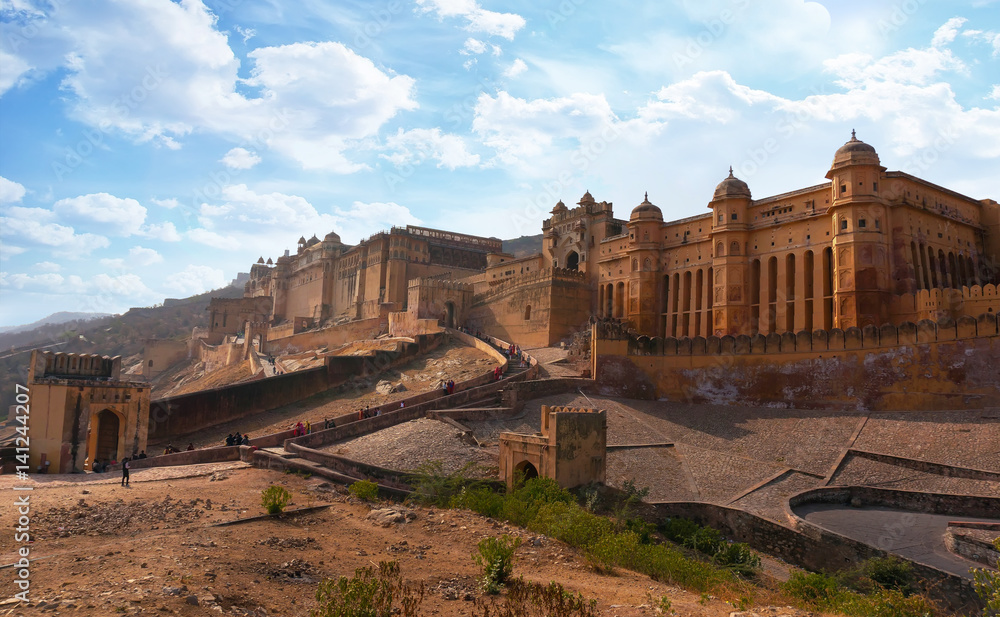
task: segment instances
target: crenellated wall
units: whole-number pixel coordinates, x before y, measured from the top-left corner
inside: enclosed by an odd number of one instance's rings
[[[957,319],[963,315],[978,315],[989,312],[995,312],[1000,304],[1000,292],[995,284],[987,284],[982,286],[976,285],[969,287],[946,289],[927,289],[919,290],[914,294],[904,294],[891,297],[890,312],[900,319],[916,322],[925,319],[937,320],[947,318]]]
[[[844,406],[873,410],[902,409],[955,409],[1000,406],[1000,338],[996,313],[985,313],[979,316],[882,326],[765,335],[681,338],[635,337],[611,321],[596,324],[592,343],[595,373],[601,389],[624,395],[692,402],[810,407]]]

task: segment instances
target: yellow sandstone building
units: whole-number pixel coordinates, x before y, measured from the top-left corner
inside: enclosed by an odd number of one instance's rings
[[[390,312],[409,312],[416,318],[435,318],[443,325],[465,325],[528,346],[555,344],[596,318],[622,319],[641,335],[675,338],[765,334],[869,326],[994,313],[1000,308],[996,290],[1000,241],[1000,205],[992,199],[974,199],[900,171],[887,171],[873,147],[857,139],[852,131],[851,139],[835,152],[826,182],[755,200],[748,185],[731,173],[715,188],[705,214],[666,223],[661,210],[646,197],[624,220],[614,218],[612,202],[597,202],[588,191],[572,209],[559,201],[543,224],[541,253],[521,258],[503,253],[500,240],[408,226],[377,235],[354,247],[343,245],[335,234],[300,241],[297,254],[254,265],[245,295],[269,306],[272,326],[296,322],[295,331],[343,321],[384,317]]]

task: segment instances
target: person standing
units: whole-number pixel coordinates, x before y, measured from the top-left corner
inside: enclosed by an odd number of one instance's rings
[[[122,466],[122,479],[121,486],[125,487],[129,487],[130,469],[130,461],[127,457],[123,459]]]

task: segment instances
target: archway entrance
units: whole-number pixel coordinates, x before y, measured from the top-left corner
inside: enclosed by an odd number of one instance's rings
[[[538,477],[538,472],[535,466],[530,461],[523,461],[515,467],[515,477],[519,477],[523,482]]]
[[[118,445],[120,425],[120,421],[117,415],[111,411],[106,409],[97,414],[97,440],[94,455],[95,460],[98,459],[106,461],[118,458]]]
[[[571,251],[567,256],[566,265],[566,269],[575,271],[579,269],[579,255],[576,251]]]
[[[455,307],[453,302],[450,301],[445,303],[446,309],[446,327],[451,328],[455,328]]]

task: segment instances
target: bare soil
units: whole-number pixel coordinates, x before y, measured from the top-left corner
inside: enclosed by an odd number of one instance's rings
[[[51,477],[36,483],[31,495],[31,604],[0,603],[0,615],[230,615],[307,616],[316,605],[315,594],[319,580],[353,575],[355,569],[391,559],[399,562],[403,577],[428,589],[420,615],[474,615],[474,600],[480,596],[472,554],[479,539],[506,533],[522,537],[514,573],[542,583],[554,581],[597,601],[600,614],[625,617],[657,614],[650,602],[668,595],[678,616],[726,617],[736,609],[717,599],[702,603],[701,596],[623,570],[612,576],[594,573],[578,552],[558,542],[467,512],[389,504],[366,504],[346,495],[343,488],[312,478],[226,464],[188,468],[196,477],[176,477],[180,470],[149,469],[133,472],[131,488],[120,487],[118,478],[99,475]],[[261,515],[260,492],[273,482],[293,493],[292,509],[323,505],[330,507],[298,516],[257,519],[229,526],[214,525]],[[411,513],[401,522],[383,526],[369,519],[370,510],[389,507]],[[13,533],[0,535],[0,564],[16,562]],[[0,517],[6,521],[16,520],[13,498],[0,500]],[[762,614],[805,616],[806,612],[783,609]],[[11,496],[9,476],[0,479],[0,490]],[[9,591],[0,599],[16,592],[5,574]]]

